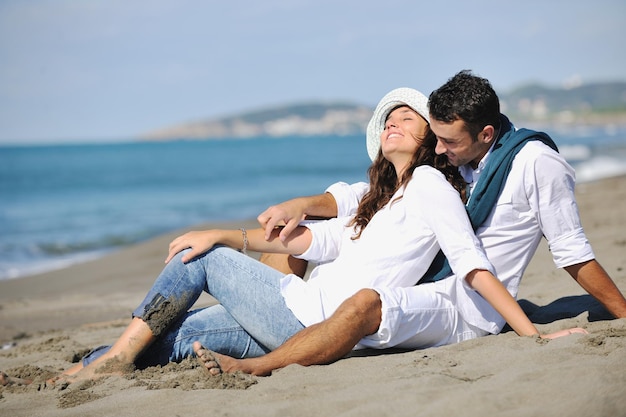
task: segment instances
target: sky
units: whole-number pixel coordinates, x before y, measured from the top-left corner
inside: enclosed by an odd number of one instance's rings
[[[222,117],[273,106],[313,101],[345,101],[372,106],[389,90],[403,86],[416,88],[428,94],[461,69],[469,69],[490,80],[497,91],[505,92],[533,81],[552,87],[590,82],[626,80],[626,2],[622,0],[530,0],[520,1],[492,0],[419,2],[415,0],[265,0],[261,1],[219,0],[0,0],[0,144],[47,144],[69,142],[101,142],[131,140],[147,132],[186,122]]]

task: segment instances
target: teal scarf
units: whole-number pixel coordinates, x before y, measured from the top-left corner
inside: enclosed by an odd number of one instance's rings
[[[529,140],[539,140],[558,152],[557,146],[547,134],[526,129],[515,130],[513,126],[506,116],[501,115],[501,128],[503,133],[496,141],[485,167],[466,207],[467,212],[474,231],[486,220],[496,203],[498,197],[503,188],[509,173],[514,157]],[[425,275],[419,280],[418,284],[437,281],[450,276],[452,271],[448,262],[442,251],[440,250]]]

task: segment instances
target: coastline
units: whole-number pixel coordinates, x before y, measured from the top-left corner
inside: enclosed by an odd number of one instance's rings
[[[576,326],[585,327],[590,333],[546,342],[531,338],[520,338],[511,332],[443,347],[410,352],[352,356],[331,365],[310,367],[290,366],[266,378],[214,377],[209,385],[202,371],[189,364],[137,373],[132,380],[116,376],[88,386],[37,391],[34,387],[0,388],[0,407],[7,415],[106,416],[129,414],[141,417],[162,414],[213,414],[274,416],[279,415],[451,415],[461,410],[469,417],[495,414],[512,416],[543,415],[620,415],[626,408],[626,376],[622,370],[626,355],[626,319],[611,320],[604,309],[581,289],[563,270],[556,270],[546,246],[543,242],[523,278],[518,299],[542,332]],[[113,253],[105,257],[38,275],[0,281],[0,342],[8,348],[0,350],[0,369],[7,371],[27,367],[51,373],[68,367],[75,353],[112,341],[123,329],[135,304],[139,303],[163,265],[168,242],[183,231],[176,231]],[[583,226],[598,259],[622,291],[626,293],[626,233],[626,175],[577,185],[577,195]],[[225,224],[206,224],[192,228],[256,226],[255,220]],[[196,306],[212,304],[214,299],[202,296]]]

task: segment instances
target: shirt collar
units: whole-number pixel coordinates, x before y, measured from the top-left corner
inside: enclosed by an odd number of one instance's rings
[[[476,169],[473,169],[469,163],[460,167],[459,170],[465,181],[470,184],[477,182],[492,152],[495,142],[494,142],[488,151],[483,157],[480,161]]]

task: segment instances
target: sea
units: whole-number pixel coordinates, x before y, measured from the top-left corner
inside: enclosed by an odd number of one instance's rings
[[[46,145],[0,146],[0,280],[13,279],[57,269],[103,256],[111,252],[174,230],[185,230],[202,223],[254,219],[269,206],[294,197],[322,193],[331,183],[365,181],[370,162],[365,149],[364,134],[348,136],[330,136],[148,142]],[[576,168],[578,183],[626,174],[626,127],[556,129],[550,132],[566,159]]]

